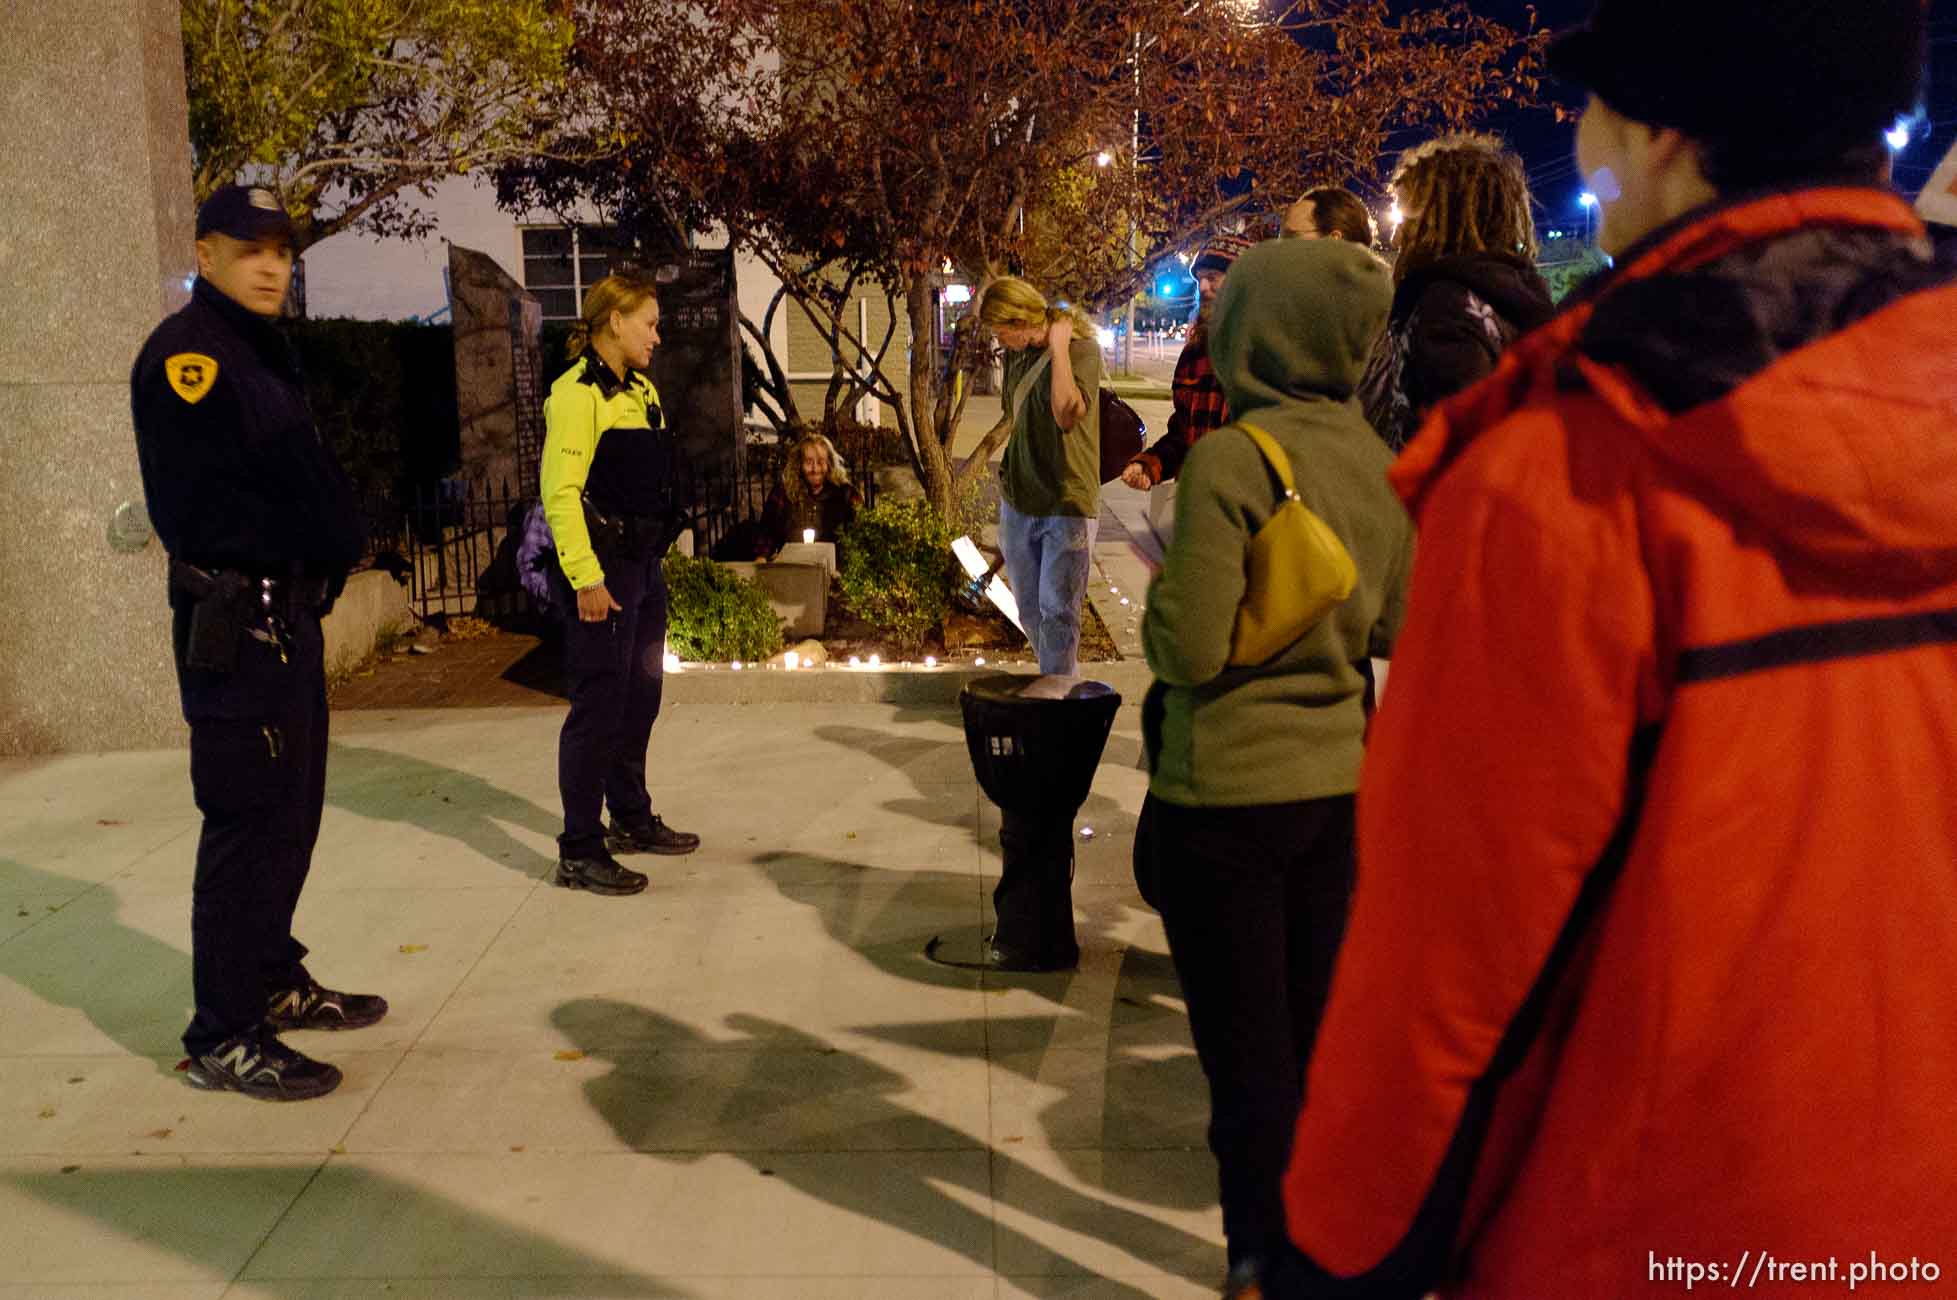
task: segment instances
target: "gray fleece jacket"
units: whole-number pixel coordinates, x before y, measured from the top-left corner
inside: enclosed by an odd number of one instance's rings
[[[1155,797],[1185,806],[1251,806],[1340,795],[1356,791],[1364,730],[1360,665],[1368,656],[1388,656],[1400,624],[1412,559],[1413,526],[1385,477],[1392,455],[1366,422],[1354,397],[1370,345],[1385,321],[1393,293],[1389,271],[1368,251],[1341,240],[1290,240],[1259,243],[1239,257],[1219,295],[1210,342],[1211,357],[1235,419],[1265,429],[1289,454],[1300,497],[1340,537],[1355,561],[1359,579],[1351,596],[1291,646],[1254,668],[1226,668],[1236,614],[1245,591],[1249,542],[1276,509],[1279,488],[1250,438],[1232,424],[1195,445],[1181,473],[1172,543],[1147,599],[1142,638],[1155,678],[1143,717]]]

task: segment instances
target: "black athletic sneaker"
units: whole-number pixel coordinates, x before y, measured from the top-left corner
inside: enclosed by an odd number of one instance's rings
[[[601,849],[595,856],[578,858],[566,857],[560,859],[554,883],[566,888],[587,890],[598,894],[618,896],[637,894],[647,887],[649,877],[624,867],[613,859],[608,852]]]
[[[642,825],[626,825],[614,822],[607,832],[606,847],[611,853],[650,853],[668,855],[684,855],[694,851],[700,846],[700,837],[696,834],[676,830],[667,826],[661,817],[655,815]]]
[[[310,981],[304,986],[276,992],[269,997],[266,1024],[276,1032],[292,1030],[344,1030],[370,1026],[383,1018],[389,1009],[386,1000],[380,996],[338,992]]]
[[[184,1068],[189,1084],[200,1089],[238,1092],[255,1099],[292,1101],[326,1096],[342,1082],[343,1074],[337,1067],[308,1057],[282,1043],[271,1029],[261,1026],[228,1039],[210,1051],[186,1061]]]

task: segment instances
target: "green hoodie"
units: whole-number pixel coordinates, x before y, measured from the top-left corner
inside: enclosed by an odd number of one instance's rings
[[[1192,449],[1180,475],[1173,536],[1162,571],[1150,588],[1142,632],[1147,660],[1157,678],[1143,716],[1155,797],[1185,806],[1251,806],[1342,795],[1357,789],[1364,730],[1360,665],[1370,656],[1387,656],[1399,628],[1412,561],[1413,526],[1385,476],[1393,456],[1364,419],[1354,395],[1370,344],[1384,323],[1393,296],[1389,271],[1371,252],[1340,239],[1268,241],[1248,249],[1235,263],[1219,295],[1210,338],[1211,358],[1234,417],[1266,430],[1287,451],[1302,501],[1331,527],[1352,554],[1359,576],[1352,595],[1291,646],[1256,668],[1226,668],[1238,606],[1243,598],[1249,541],[1276,509],[1279,488],[1251,439],[1232,424],[1207,436]]]

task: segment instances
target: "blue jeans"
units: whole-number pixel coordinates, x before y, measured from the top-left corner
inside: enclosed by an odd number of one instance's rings
[[[1002,499],[1000,503],[999,543],[1005,560],[1008,582],[1018,606],[1022,628],[1036,654],[1043,674],[1077,676],[1081,612],[1091,569],[1092,548],[1098,529],[1098,518],[1023,515]]]

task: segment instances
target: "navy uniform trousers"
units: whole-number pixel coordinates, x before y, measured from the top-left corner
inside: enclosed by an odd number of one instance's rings
[[[328,732],[321,629],[317,611],[295,611],[285,619],[288,633],[283,662],[278,644],[254,633],[243,638],[237,668],[221,675],[183,666],[191,611],[186,605],[175,610],[173,637],[186,716],[191,730],[190,758],[193,795],[203,818],[193,889],[192,931],[195,1016],[182,1040],[193,1058],[262,1022],[273,993],[307,983],[306,950],[292,935],[293,915],[310,868],[323,810]]]
[[[602,622],[586,623],[578,619],[574,600],[567,606],[564,661],[572,705],[559,739],[559,780],[565,823],[559,842],[561,855],[568,858],[594,857],[604,846],[603,808],[609,806],[615,823],[643,823],[652,813],[646,777],[649,736],[661,708],[667,619],[667,590],[660,553],[655,552],[605,563],[605,585],[621,609]]]

